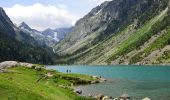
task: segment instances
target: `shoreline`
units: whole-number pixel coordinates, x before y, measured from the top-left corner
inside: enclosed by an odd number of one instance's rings
[[[151,65],[153,64],[143,64],[145,65],[140,64],[142,65],[138,64],[129,65],[131,64],[127,65],[129,64],[114,64],[112,65],[44,65],[46,66],[50,68],[50,67],[57,66],[64,66],[62,67],[67,66],[74,66],[75,67],[82,66],[86,67],[87,66],[98,67],[102,67],[100,66],[105,67],[114,67],[118,66],[125,67],[129,66],[134,67],[152,67],[150,66],[154,67],[152,66],[157,67],[170,67],[170,64],[158,64],[160,65],[155,64]]]
[[[11,74],[9,73],[18,74],[15,72],[19,70],[22,69],[20,73],[20,70],[19,73],[24,75],[27,73],[22,73],[22,71],[28,71],[26,70],[33,72],[44,73],[44,75],[40,75],[42,76],[40,78],[35,80],[35,83],[31,83],[33,84],[37,83],[35,84],[41,83],[41,81],[45,79],[46,80],[45,84],[49,84],[50,81],[48,80],[58,80],[60,79],[66,81],[68,82],[64,83],[66,82],[58,84],[55,83],[58,88],[61,88],[66,90],[67,91],[71,91],[77,95],[77,99],[79,96],[83,98],[87,98],[87,99],[88,100],[89,97],[85,97],[81,96],[74,92],[74,89],[70,88],[73,86],[92,84],[95,84],[106,81],[105,79],[97,77],[98,76],[93,76],[78,74],[68,73],[68,74],[55,71],[56,70],[48,69],[42,65],[28,63],[24,63],[15,61],[5,61],[0,63],[0,75],[4,75],[11,76]],[[6,93],[6,95],[10,94],[11,93]],[[23,84],[29,84],[27,83],[23,82],[25,83]],[[19,76],[15,77],[18,78],[18,77]],[[22,81],[24,80],[22,79],[21,79]],[[85,99],[83,99],[83,100],[87,100]],[[31,76],[30,78],[32,79]],[[15,71],[13,70],[17,70]],[[13,79],[12,77],[11,79]],[[43,88],[45,88],[44,86]]]
[[[93,76],[79,74],[67,73],[55,72],[57,73],[57,77],[59,77],[61,79],[72,81],[73,79],[73,85],[70,85],[70,83],[65,85],[58,85],[56,86],[64,89],[69,90],[77,94],[77,96],[80,96],[90,98],[102,98],[100,97],[105,98],[103,97],[108,98],[109,98],[109,96],[101,94],[93,95],[86,96],[82,96],[81,93],[82,90],[78,90],[76,93],[76,90],[73,88],[71,87],[80,86],[89,85],[96,84],[100,83],[99,84],[104,82],[107,81],[107,80],[101,77]],[[3,68],[4,71],[4,72],[8,73],[8,70],[4,70],[6,68],[14,68],[18,66],[22,66],[21,65],[25,67],[25,68],[39,70],[42,68],[48,71],[56,71],[54,70],[47,69],[44,67],[42,67],[43,65],[32,64],[28,63],[24,63],[12,61],[7,61],[7,62],[0,63],[0,70],[1,72]],[[53,73],[51,74],[52,73],[47,73],[44,75],[49,77],[49,79],[54,77]],[[116,96],[117,100],[120,100],[118,99],[124,96]],[[88,77],[87,81],[86,78],[86,77],[83,78],[82,76],[89,76]],[[132,100],[130,99],[125,99],[128,100]],[[81,75],[82,78],[80,78]],[[116,98],[112,99],[114,100]],[[136,100],[135,98],[134,100]],[[5,64],[6,63],[6,66]],[[2,66],[3,64],[3,67]],[[80,93],[77,93],[78,92]]]
[[[96,71],[90,71],[89,73],[88,69],[89,70],[94,70],[99,68],[96,66],[94,66],[96,68],[93,68],[93,66],[92,67],[92,69],[90,68],[91,66],[88,66],[86,69],[84,66],[79,66],[82,68],[80,68],[76,66],[72,68],[72,66],[66,66],[66,68],[65,68],[61,66],[60,65],[58,69],[56,65],[56,69],[55,66],[51,68],[58,70],[57,69],[63,72],[65,72],[65,69],[69,69],[69,68],[73,70],[76,73],[85,73],[87,75],[103,75],[101,74],[100,73],[102,73],[102,67],[100,72],[99,70]],[[91,88],[93,88],[93,85],[91,86],[87,86],[87,90],[86,89],[86,84],[84,88],[85,89],[81,88],[79,89],[81,89],[85,91],[86,93],[86,95],[84,96],[90,97],[89,95],[90,91],[93,91],[93,92],[90,93],[95,94],[97,94],[92,96],[94,97],[101,93],[104,94],[106,93],[106,95],[111,96],[117,97],[124,93],[124,92],[123,89],[120,90],[123,91],[123,92],[118,93],[118,95],[114,94],[115,93],[113,92],[110,93],[114,93],[112,94],[108,93],[107,90],[106,92],[102,92],[106,90],[104,89],[101,88],[105,88],[103,87],[99,88],[100,86],[101,85],[97,86],[100,90],[99,90],[95,88],[94,89],[94,91],[92,89],[90,89]],[[145,67],[136,66],[136,68],[134,68],[134,71],[137,71],[135,70],[139,71],[137,67],[139,67],[139,69],[141,68],[143,69],[139,72],[142,73],[139,75],[143,75],[145,71],[146,68],[147,70],[146,71],[152,72],[152,69],[156,70],[154,71],[156,71],[155,74],[158,71],[159,73],[159,71],[154,69],[157,69],[157,68],[153,66],[153,69],[152,67],[151,65],[151,67],[149,66],[147,67],[143,66]],[[135,95],[134,95],[130,92],[127,91],[126,93],[127,93],[134,97],[135,99],[136,100],[140,100],[146,96],[148,96],[148,94],[144,93],[145,94],[141,96]],[[107,71],[105,71],[106,74],[104,74],[104,76],[109,75],[110,78],[111,76],[112,75],[116,75],[114,74],[111,74],[112,70],[111,72],[110,70],[108,74],[107,73]],[[120,72],[121,72],[120,75],[121,77],[121,74],[126,73],[126,70],[123,70],[123,67],[121,68],[121,67],[117,69],[122,69]],[[165,68],[170,69],[167,67],[163,67],[159,66],[161,67],[157,66],[161,69],[167,69]],[[132,72],[133,75],[133,65],[132,67],[128,66],[126,66],[132,68],[132,70],[130,70],[130,74]],[[154,98],[156,98],[152,95],[154,95],[154,93],[150,95],[149,96],[149,97]],[[117,91],[115,89],[111,89],[109,90],[113,90]],[[114,73],[114,66],[113,68],[113,73]],[[105,70],[109,70],[110,69],[105,68],[107,69]],[[123,74],[123,77],[126,77],[126,75],[124,76]],[[97,73],[96,72],[99,73],[100,74],[95,74]],[[118,73],[116,74],[118,75],[120,74]],[[165,96],[161,97],[161,98],[165,98],[163,97]],[[158,100],[160,99],[156,99],[154,100]],[[148,67],[150,69],[147,69]],[[150,75],[150,73],[147,74]],[[91,87],[89,88],[88,90],[88,87]],[[145,90],[146,92],[148,91],[146,90]],[[165,100],[167,100],[166,97]],[[103,68],[105,67],[104,65]],[[91,73],[94,72],[93,74]],[[149,88],[148,85],[147,87]],[[109,65],[108,67],[110,67]],[[84,86],[83,84],[82,86]],[[114,88],[113,86],[112,88]],[[96,93],[95,91],[96,89]],[[99,67],[100,69],[100,66]],[[151,74],[152,76],[152,73]]]

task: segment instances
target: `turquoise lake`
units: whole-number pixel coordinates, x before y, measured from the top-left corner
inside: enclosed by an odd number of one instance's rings
[[[61,72],[66,72],[67,69],[72,71],[70,72],[75,73],[90,75],[100,76],[108,80],[107,82],[96,84],[81,86],[74,87],[80,89],[83,91],[83,95],[88,96],[89,94],[93,95],[102,94],[115,97],[121,96],[122,94],[126,93],[136,100],[140,100],[145,97],[149,97],[153,100],[170,100],[170,67],[166,66],[125,66],[117,65],[119,66],[114,65],[116,66],[47,66],[48,68],[57,70]]]

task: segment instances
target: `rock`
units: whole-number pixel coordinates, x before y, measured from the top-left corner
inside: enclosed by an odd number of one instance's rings
[[[51,72],[49,72],[45,75],[49,77],[53,77],[55,75]]]
[[[98,79],[98,77],[97,76],[93,76],[92,75],[93,79]]]
[[[141,99],[143,100],[152,100],[150,98],[146,97],[146,98]]]
[[[100,82],[106,82],[107,80],[103,78],[100,78]]]
[[[1,62],[0,65],[0,69],[4,69],[11,68],[19,66],[22,66],[35,69],[40,69],[42,67],[38,66],[34,65],[36,64],[26,63],[14,61],[3,61],[5,62]],[[38,68],[36,68],[36,67],[37,67]]]
[[[27,63],[19,63],[20,66],[24,66],[29,68],[33,68],[34,67],[35,68],[36,67],[35,64]]]
[[[114,98],[113,100],[120,100],[118,98]]]
[[[91,81],[91,84],[101,83],[97,80],[93,81]]]
[[[101,99],[104,100],[109,100],[111,99],[107,96],[105,96]]]
[[[123,94],[123,95],[119,97],[119,100],[130,100],[130,96],[127,94]]]
[[[31,68],[31,69],[35,69],[36,66],[34,64]]]
[[[36,65],[35,70],[40,71],[41,71],[41,67],[37,66]]]
[[[78,89],[74,91],[74,92],[78,94],[82,94],[82,90]]]
[[[4,61],[6,62],[1,62],[0,65],[0,69],[4,69],[18,66],[20,64],[18,62],[14,61]]]
[[[87,95],[92,98],[93,97],[92,94]]]
[[[110,99],[111,100],[115,99],[111,96],[109,97]]]
[[[105,95],[100,94],[95,97],[96,99],[97,100],[102,100],[104,96]]]

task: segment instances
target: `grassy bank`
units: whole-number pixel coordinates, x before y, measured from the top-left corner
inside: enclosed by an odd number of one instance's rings
[[[70,87],[73,85],[84,84],[86,84],[90,83],[93,79],[92,77],[83,75],[71,74],[64,74],[59,72],[42,69],[43,68],[39,69],[35,70],[36,69],[23,67],[19,66],[21,67],[10,68],[7,73],[0,73],[0,99],[3,100],[90,100],[92,99],[88,98],[81,97],[75,94]],[[47,73],[51,72],[52,76],[48,76]]]

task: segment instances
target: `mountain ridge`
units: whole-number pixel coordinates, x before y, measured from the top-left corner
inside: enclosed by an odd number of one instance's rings
[[[136,63],[132,63],[131,62],[131,58],[127,58],[125,55],[128,53],[137,49],[150,39],[152,36],[158,33],[163,29],[167,30],[166,26],[170,25],[164,20],[168,20],[169,4],[168,6],[169,0],[144,0],[146,1],[140,0],[112,0],[114,1],[107,2],[103,5],[105,5],[104,11],[101,15],[104,19],[104,17],[103,13],[112,14],[115,12],[113,17],[107,17],[111,20],[109,20],[105,23],[107,27],[99,27],[99,29],[95,30],[95,32],[91,32],[88,34],[84,33],[85,37],[81,38],[81,32],[76,34],[74,33],[77,31],[77,27],[79,27],[82,25],[76,26],[74,27],[73,32],[67,35],[65,39],[55,46],[55,50],[61,57],[62,58],[55,61],[59,63],[82,64],[87,64],[98,65],[105,64],[103,65],[112,64],[136,64]],[[99,17],[98,12],[103,12],[99,10],[100,6],[98,6],[92,10],[92,14],[91,13],[91,12],[87,15],[84,18],[84,22],[82,17],[76,24],[77,25],[81,23],[89,24],[87,20],[89,20],[92,18],[86,19],[87,16],[88,16]],[[71,38],[75,36],[80,36],[79,39],[81,40],[76,40],[76,38]],[[159,62],[157,62],[157,59],[155,59],[155,64],[162,64]],[[130,62],[125,62],[126,58],[130,60]],[[95,19],[92,21],[94,22],[94,23],[99,21]],[[154,64],[151,60],[148,64]],[[115,11],[110,9],[108,8],[115,8]],[[87,27],[85,26],[81,28],[85,29]],[[166,13],[162,13],[167,9]],[[163,16],[161,17],[157,17],[158,15]],[[141,62],[142,63],[137,63],[137,64],[145,64]],[[101,28],[105,29],[104,30],[100,29]],[[113,5],[117,5],[118,6],[113,6]],[[98,31],[98,30],[102,30],[103,31]],[[97,14],[93,14],[94,12]],[[87,38],[91,38],[91,40],[89,39]],[[162,23],[162,25],[159,24]],[[155,27],[156,25],[157,29]],[[88,25],[87,28],[88,30]],[[167,32],[166,35],[168,34]],[[137,37],[139,38],[134,38]]]
[[[0,6],[0,46],[1,44],[0,51],[0,61],[13,60],[21,61],[26,62],[36,63],[45,64],[52,64],[53,62],[53,61],[49,53],[42,47],[40,47],[40,46],[35,39],[31,37],[27,34],[14,25],[10,19],[6,14],[4,10]]]
[[[74,27],[68,28],[50,29],[40,32],[36,30],[31,28],[24,22],[18,27],[15,26],[3,10],[1,8],[0,17],[0,31],[2,34],[2,45],[7,48],[4,41],[8,40],[7,38],[13,38],[14,43],[22,45],[23,52],[26,48],[23,44],[25,43],[28,47],[33,48],[38,50],[43,49],[47,49],[42,52],[45,53],[46,51],[47,56],[57,64],[79,64],[83,65],[85,64],[92,65],[125,64],[170,64],[170,41],[169,35],[170,33],[170,8],[169,4],[170,0],[114,0],[112,1],[107,1],[100,5],[94,8],[86,15],[82,18],[77,21]],[[11,46],[10,44],[11,40],[10,40],[7,45]],[[51,44],[51,40],[56,41]],[[3,48],[2,49],[3,52],[7,52]],[[31,53],[35,53],[32,50]],[[12,48],[16,48],[15,46]]]
[[[24,22],[22,22],[18,27],[23,31],[27,33],[27,34],[35,39],[41,46],[45,46],[45,45],[49,47],[51,47],[57,43],[57,41],[52,38],[44,36],[42,33],[43,32],[38,31],[35,29],[33,29]]]
[[[66,35],[67,34],[72,30],[72,27],[68,28],[61,28],[51,29],[49,28],[43,31],[42,32],[42,33],[44,36],[52,38],[58,42],[59,41],[63,39]]]

